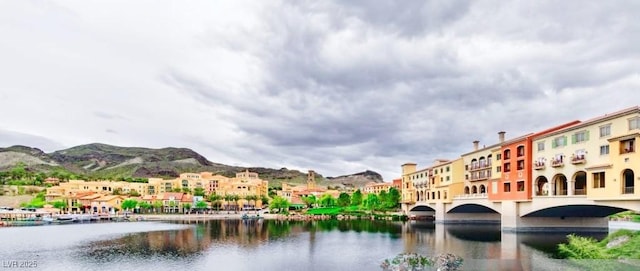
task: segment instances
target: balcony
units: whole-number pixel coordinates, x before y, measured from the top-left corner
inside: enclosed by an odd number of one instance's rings
[[[456,199],[479,199],[488,198],[488,197],[487,193],[476,193],[474,194],[463,194],[457,195],[453,198]]]
[[[634,194],[634,187],[632,186],[630,187],[624,187],[624,194]]]
[[[533,165],[534,170],[541,170],[545,169],[545,162],[540,161],[536,161],[535,163],[534,161],[534,167]]]
[[[551,164],[551,166],[555,168],[564,166],[564,162],[563,159],[552,159]]]
[[[574,191],[574,195],[586,195],[586,189],[575,189]]]
[[[583,154],[577,154],[572,156],[571,161],[572,164],[584,164],[586,161],[585,155]]]
[[[493,165],[489,162],[481,162],[483,163],[479,163],[471,164],[469,167],[469,171],[474,171],[486,169],[490,168]]]
[[[491,171],[489,170],[490,171],[485,171],[474,173],[471,176],[470,182],[471,181],[476,181],[489,179],[491,176]]]

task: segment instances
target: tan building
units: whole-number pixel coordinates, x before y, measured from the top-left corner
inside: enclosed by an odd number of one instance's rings
[[[401,190],[402,183],[402,179],[394,179],[392,183],[386,182],[380,183],[372,182],[368,183],[363,187],[362,192],[364,194],[379,194],[380,192],[384,191],[388,192],[390,188],[394,188],[398,190],[399,193]]]
[[[429,203],[442,202],[451,202],[454,196],[463,193],[464,182],[463,175],[463,165],[464,163],[462,157],[452,161],[441,159],[436,160],[434,165],[420,170],[416,170],[416,164],[412,163],[407,163],[402,166],[403,175],[402,179],[403,191],[402,189],[403,203],[411,204],[417,202],[425,202]]]

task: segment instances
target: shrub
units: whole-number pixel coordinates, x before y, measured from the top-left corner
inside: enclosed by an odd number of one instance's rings
[[[381,265],[381,268],[385,271],[394,271],[398,270],[417,271],[426,270],[432,267],[434,267],[442,271],[452,271],[459,270],[463,263],[463,259],[453,254],[443,254],[433,257],[429,257],[413,253],[402,253],[391,259],[385,259]]]

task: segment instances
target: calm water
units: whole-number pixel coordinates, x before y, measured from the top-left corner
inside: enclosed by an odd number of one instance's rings
[[[499,227],[490,225],[479,226],[443,225],[424,222],[342,221],[325,221],[309,222],[210,220],[211,221],[106,223],[4,228],[0,229],[0,259],[5,268],[17,261],[20,265],[26,261],[36,261],[38,270],[258,270],[381,270],[379,266],[382,261],[403,252],[415,252],[430,255],[449,252],[464,257],[464,270],[566,270],[561,261],[552,258],[557,244],[565,241],[565,234],[513,234],[501,233]]]

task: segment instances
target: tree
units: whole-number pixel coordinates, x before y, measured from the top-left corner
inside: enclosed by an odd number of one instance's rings
[[[196,208],[199,209],[204,209],[208,208],[208,204],[204,201],[198,201],[196,204]]]
[[[184,212],[185,212],[189,211],[192,207],[193,206],[189,203],[185,203],[184,205],[183,203],[183,208]]]
[[[139,197],[140,195],[136,190],[132,190],[129,192],[129,196],[132,197]]]
[[[161,212],[163,205],[162,201],[157,200],[152,203],[153,207],[154,208],[156,212]]]
[[[336,200],[329,194],[324,194],[320,199],[319,201],[321,206],[325,207],[329,207],[337,205],[336,204]]]
[[[389,190],[387,198],[387,207],[390,208],[396,208],[400,205],[401,195],[397,188],[391,187]]]
[[[25,164],[21,162],[19,162],[11,169],[10,174],[12,179],[15,180],[20,180],[25,177],[26,177],[27,173]]]
[[[67,207],[67,202],[62,200],[58,200],[60,201],[55,201],[52,203],[53,207],[59,209],[63,209]]]
[[[261,204],[264,206],[269,204],[270,200],[268,196],[262,195],[261,194],[260,201],[261,199]]]
[[[197,187],[198,188],[194,188],[193,193],[194,196],[200,196],[204,197],[205,196],[205,192],[203,188]]]
[[[122,195],[122,189],[120,188],[115,188],[112,192],[113,195]]]
[[[145,201],[143,201],[139,203],[139,207],[144,211],[145,210],[148,212],[152,207],[153,206],[149,203]]]
[[[185,187],[186,188],[182,188],[181,192],[189,194],[191,194],[191,190],[190,189]]]
[[[174,188],[173,190],[172,188],[172,192],[174,192],[178,193],[182,192],[182,189],[178,188]]]
[[[343,193],[340,193],[337,201],[338,206],[343,207],[349,206],[351,202],[351,198],[349,194],[345,192],[341,192]]]
[[[360,190],[361,189],[358,189],[352,194],[351,199],[351,205],[354,206],[358,206],[362,204],[363,196]]]
[[[131,210],[135,209],[138,205],[138,201],[134,199],[126,199],[128,200],[124,200],[121,205],[121,209],[128,211]]]
[[[256,201],[258,200],[258,196],[256,195],[247,195],[246,197],[245,195],[245,200],[247,200],[248,204],[249,205],[251,209],[255,209]]]
[[[317,202],[317,197],[316,199],[315,195],[309,195],[301,198],[302,200],[308,208],[312,208]]]
[[[372,211],[379,207],[380,202],[378,196],[374,194],[370,193],[371,194],[367,194],[367,198],[363,201],[365,208]]]
[[[275,196],[271,201],[270,206],[270,211],[279,213],[287,211],[290,205],[290,202],[286,199],[282,197],[279,196]]]

